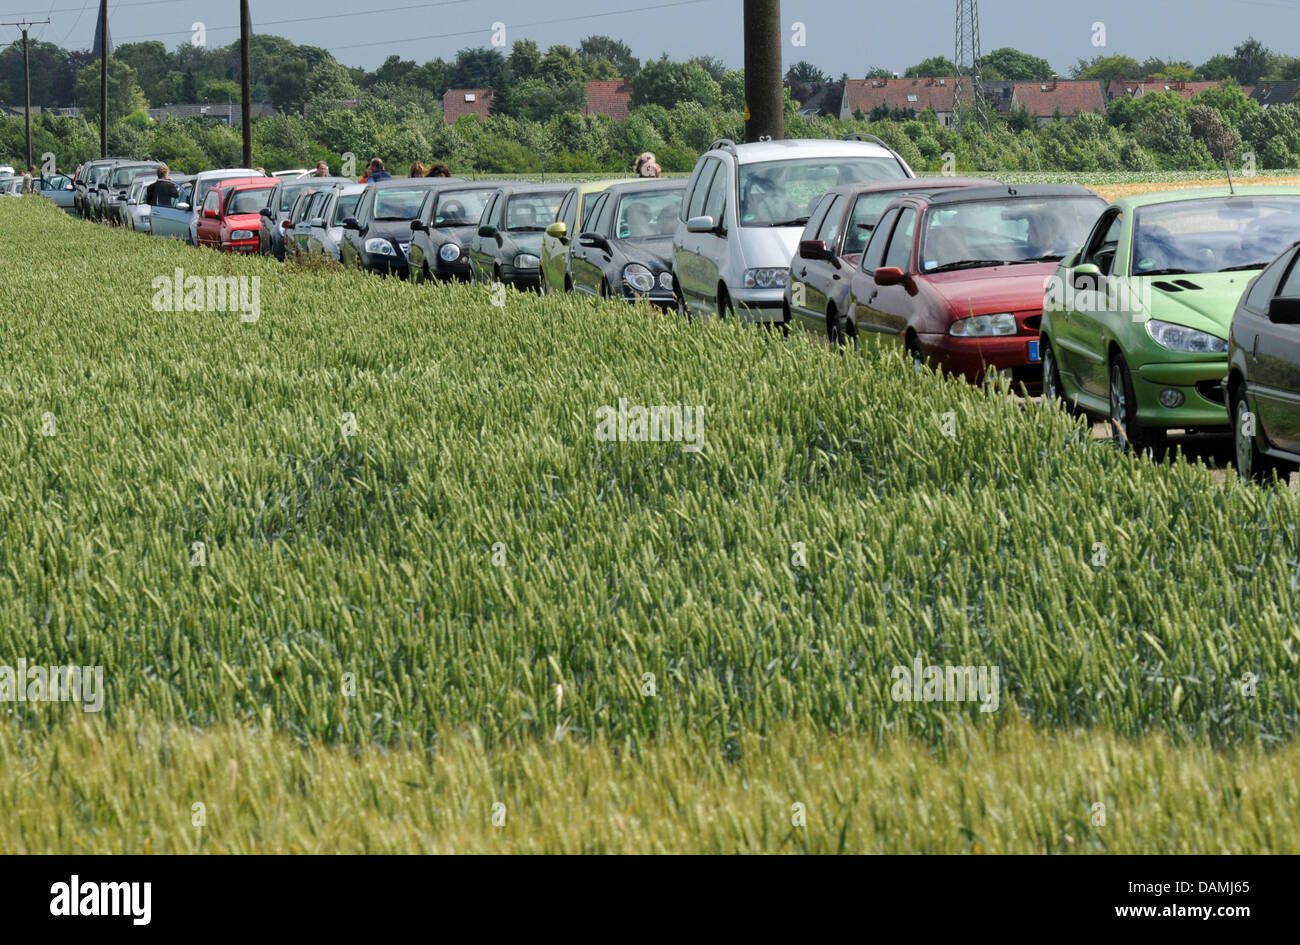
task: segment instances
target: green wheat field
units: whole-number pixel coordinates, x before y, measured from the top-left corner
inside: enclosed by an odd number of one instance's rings
[[[511,294],[497,307],[488,288],[423,286],[218,254],[76,221],[38,198],[0,199],[0,663],[103,666],[103,711],[68,703],[0,702],[0,852],[1297,852],[1300,848],[1300,495],[1277,487],[1248,487],[1197,464],[1126,459],[1060,410],[910,369],[892,350],[838,352],[796,336],[588,301]],[[623,398],[634,404],[704,406],[703,446],[598,440],[596,411]],[[227,312],[154,311],[154,278],[184,274],[260,276],[260,319]],[[892,669],[922,663],[999,667],[1000,703],[894,701]]]

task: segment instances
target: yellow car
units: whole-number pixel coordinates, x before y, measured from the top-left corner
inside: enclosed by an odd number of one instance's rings
[[[572,285],[568,269],[568,257],[572,238],[583,229],[579,224],[585,225],[595,197],[614,184],[634,179],[610,179],[577,183],[563,196],[555,222],[548,227],[542,239],[540,291],[544,295],[554,292],[566,292],[571,290]]]

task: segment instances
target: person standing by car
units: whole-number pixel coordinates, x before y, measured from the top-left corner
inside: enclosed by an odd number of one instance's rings
[[[657,163],[653,153],[648,151],[641,154],[638,158],[635,165],[635,172],[637,176],[644,178],[660,178],[662,174],[661,168]]]
[[[408,175],[409,177],[414,178],[424,177],[426,172],[423,163],[417,160],[410,167]]]
[[[168,166],[164,164],[160,164],[157,169],[157,179],[145,189],[145,198],[147,205],[172,208],[179,196],[179,191],[175,184],[170,180],[170,172]]]
[[[29,194],[34,192],[34,167],[29,167],[22,175],[21,194]]]
[[[426,176],[431,177],[438,177],[449,178],[452,176],[449,168],[447,164],[439,162],[430,166]]]
[[[316,166],[315,171],[315,177],[325,177],[329,176],[329,171],[328,164],[324,161],[319,161]]]
[[[362,182],[375,182],[392,179],[392,176],[386,171],[383,160],[377,157],[372,159],[367,168],[367,175],[362,180]]]

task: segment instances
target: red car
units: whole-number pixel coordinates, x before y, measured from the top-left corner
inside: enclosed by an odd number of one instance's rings
[[[197,244],[226,252],[258,253],[260,230],[265,218],[261,214],[278,179],[253,177],[234,179],[208,192],[198,216],[197,227]]]
[[[862,253],[878,220],[892,201],[906,194],[917,193],[929,194],[952,188],[979,186],[999,186],[994,179],[955,177],[912,178],[841,185],[827,192],[816,205],[800,238],[799,248],[790,266],[790,276],[785,294],[785,322],[795,319],[817,332],[825,331],[832,342],[844,343],[845,337],[843,322],[851,273],[859,265]]]
[[[1009,375],[1013,383],[1035,392],[1042,386],[1038,342],[1046,286],[1059,260],[1079,247],[1106,203],[1098,194],[1078,185],[1003,185],[953,189],[896,198],[880,218],[850,280],[843,330],[851,337],[867,333],[901,340],[918,371],[928,364],[977,383],[992,369]]]

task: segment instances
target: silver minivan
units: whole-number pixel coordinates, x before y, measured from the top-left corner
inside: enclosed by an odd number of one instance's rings
[[[688,182],[673,239],[673,269],[677,294],[687,312],[704,318],[716,314],[763,322],[781,322],[790,262],[812,210],[829,189],[850,183],[915,177],[907,163],[880,139],[862,135],[844,141],[800,139],[739,144],[721,138],[700,158]]]

